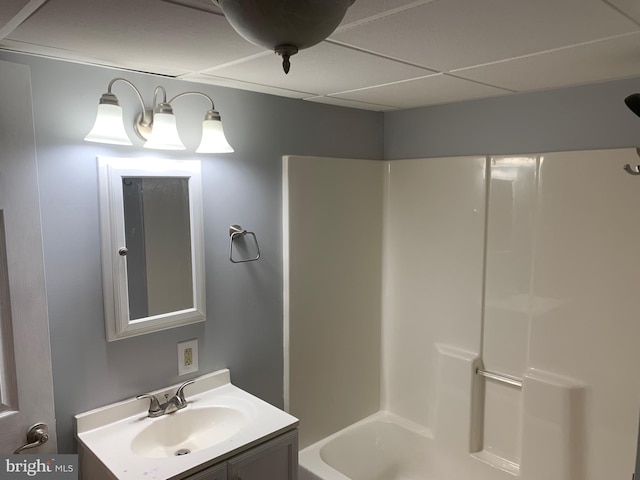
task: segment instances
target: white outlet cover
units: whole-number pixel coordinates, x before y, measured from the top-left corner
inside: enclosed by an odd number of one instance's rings
[[[198,371],[198,340],[196,339],[182,342],[177,344],[177,352],[178,374],[179,376]],[[187,364],[186,357],[189,349],[191,349],[191,364]]]

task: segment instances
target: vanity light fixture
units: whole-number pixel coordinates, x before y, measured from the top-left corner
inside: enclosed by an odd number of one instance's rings
[[[152,108],[146,108],[141,94],[134,84],[123,78],[118,77],[110,81],[107,92],[101,95],[95,123],[92,129],[83,140],[87,141],[123,145],[133,145],[124,128],[123,112],[117,98],[112,92],[112,88],[115,82],[120,81],[125,83],[134,89],[142,106],[142,111],[138,114],[134,123],[134,129],[137,135],[145,142],[143,148],[170,150],[182,150],[186,149],[180,138],[177,130],[175,117],[171,104],[178,98],[189,95],[199,95],[211,101],[211,108],[206,112],[202,127],[202,135],[200,144],[196,150],[197,153],[229,153],[234,151],[224,135],[220,114],[215,108],[213,101],[208,95],[200,92],[192,91],[180,93],[167,101],[165,87],[159,86],[155,88]],[[158,103],[158,97],[161,93],[161,98]]]

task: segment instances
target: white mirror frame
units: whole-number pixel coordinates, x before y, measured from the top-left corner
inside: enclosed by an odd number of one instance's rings
[[[105,317],[105,327],[107,342],[203,321],[206,319],[203,232],[202,194],[200,170],[200,162],[196,160],[169,160],[153,158],[124,158],[98,157],[98,179],[103,285]],[[129,306],[126,257],[119,254],[119,249],[126,245],[125,236],[124,207],[122,181],[122,177],[188,177],[189,196],[193,298],[193,308],[130,320]]]

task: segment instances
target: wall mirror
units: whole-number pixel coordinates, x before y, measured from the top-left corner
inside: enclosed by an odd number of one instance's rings
[[[191,161],[98,157],[98,170],[101,242],[106,335],[108,341],[149,333],[205,320],[202,200],[199,161]]]

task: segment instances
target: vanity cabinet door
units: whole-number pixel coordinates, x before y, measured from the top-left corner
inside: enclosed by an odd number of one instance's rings
[[[207,469],[194,475],[189,477],[188,480],[227,480],[227,471],[226,464],[222,464]]]
[[[233,458],[227,462],[228,472],[228,480],[297,480],[298,460],[298,442],[297,429],[269,441]]]

